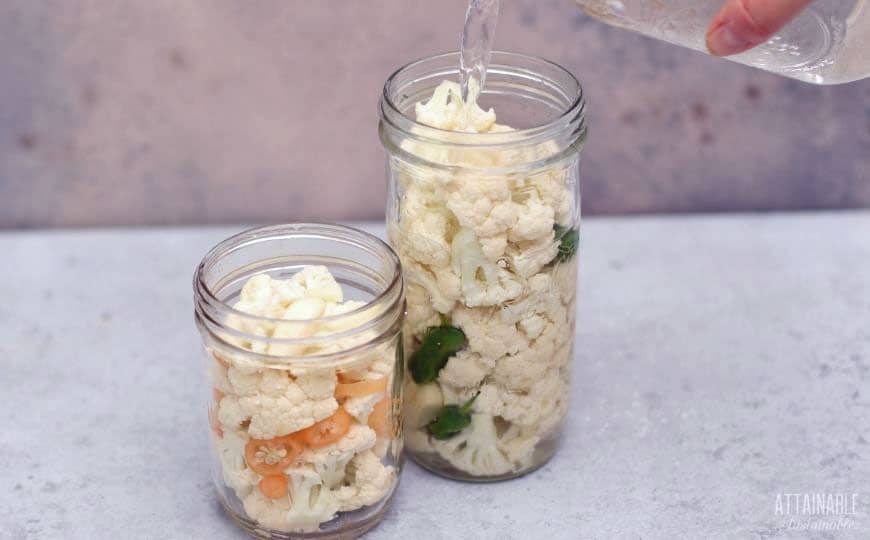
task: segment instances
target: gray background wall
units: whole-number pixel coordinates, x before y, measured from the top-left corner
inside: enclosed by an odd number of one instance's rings
[[[395,67],[420,56],[456,48],[466,1],[326,0],[151,0],[147,2],[118,2],[114,0],[4,0],[0,12],[0,227],[171,224],[381,217],[384,197],[383,157],[376,134],[376,102],[383,80]],[[870,206],[870,82],[827,88],[798,83],[608,28],[583,16],[570,0],[504,0],[496,46],[545,56],[570,68],[583,81],[592,102],[591,131],[584,162],[584,207],[587,212],[706,211]]]

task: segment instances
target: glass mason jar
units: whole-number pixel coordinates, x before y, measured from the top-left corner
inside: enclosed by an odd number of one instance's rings
[[[744,53],[726,58],[734,61],[815,84],[839,84],[870,77],[870,8],[867,0],[817,0],[769,41]],[[664,41],[706,53],[705,35],[707,28],[725,0],[575,0],[580,8],[589,15],[608,24],[637,32]]]
[[[567,407],[574,330],[578,232],[580,216],[579,153],[586,136],[585,103],[580,84],[566,69],[542,59],[494,51],[480,103],[494,109],[498,122],[487,132],[458,132],[434,128],[415,120],[415,107],[422,110],[442,80],[458,80],[458,53],[430,57],[402,67],[387,80],[380,103],[380,137],[388,154],[388,199],[386,220],[389,240],[400,256],[405,277],[407,308],[404,338],[407,367],[404,418],[406,448],[417,463],[434,472],[455,479],[485,481],[517,477],[540,466],[554,454]]]
[[[401,406],[403,364],[400,345],[404,305],[403,281],[397,256],[384,242],[364,232],[337,225],[293,224],[254,229],[230,238],[214,247],[201,262],[194,276],[195,319],[204,344],[208,379],[213,478],[220,500],[231,517],[251,533],[263,538],[347,537],[361,534],[379,522],[392,496],[401,468]]]

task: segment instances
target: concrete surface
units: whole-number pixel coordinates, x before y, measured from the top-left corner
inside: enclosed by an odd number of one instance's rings
[[[230,0],[121,2],[114,0],[3,0],[0,13],[0,227],[230,223],[311,219],[381,219],[385,202],[383,157],[376,131],[376,103],[387,74],[412,59],[457,48],[467,0],[399,1]],[[580,78],[590,99],[590,133],[583,166],[585,209],[591,212],[687,211],[870,207],[870,81],[821,89],[610,28],[581,14],[571,0],[506,0],[495,41],[498,48],[540,55],[565,65]]]
[[[392,511],[369,538],[474,539],[679,538],[784,538],[853,539],[870,537],[870,213],[588,220],[582,233],[580,310],[572,408],[561,450],[547,466],[526,478],[493,485],[470,485],[440,479],[408,464]],[[0,539],[226,539],[243,537],[216,505],[207,471],[203,365],[193,321],[190,279],[194,266],[208,247],[238,229],[224,228],[0,233],[0,378]],[[845,516],[855,529],[810,533],[787,531],[790,518],[826,522],[839,517],[777,515],[777,494],[858,493],[856,515]]]

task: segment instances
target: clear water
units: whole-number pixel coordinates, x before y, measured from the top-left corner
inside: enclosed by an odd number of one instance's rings
[[[463,101],[467,99],[470,79],[476,79],[479,83],[480,91],[484,88],[486,73],[490,59],[498,19],[500,0],[470,0],[466,15],[461,41],[460,52],[460,81]]]
[[[816,0],[813,4],[767,43],[728,59],[787,76],[819,84],[841,83],[870,76],[870,20],[870,10],[867,6],[869,0]],[[588,14],[609,24],[625,28],[668,42],[706,52],[705,35],[707,26],[722,4],[722,0],[576,0],[577,4]]]

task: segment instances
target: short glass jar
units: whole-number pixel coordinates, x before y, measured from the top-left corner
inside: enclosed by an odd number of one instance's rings
[[[388,154],[387,233],[401,260],[406,283],[407,310],[404,337],[408,373],[405,391],[405,443],[410,455],[426,469],[454,479],[485,481],[517,477],[542,465],[554,454],[567,408],[573,343],[580,211],[579,154],[586,136],[585,103],[580,83],[565,68],[539,58],[494,51],[479,104],[493,108],[499,122],[480,109],[464,110],[451,89],[447,107],[432,102],[444,98],[445,80],[458,80],[459,54],[429,57],[401,68],[387,80],[380,103],[380,136]],[[457,119],[484,118],[487,132],[448,131],[417,120],[421,114],[440,114],[440,110],[457,112]]]
[[[212,471],[219,498],[229,515],[248,531],[262,538],[344,538],[359,535],[379,523],[393,494],[401,468],[401,405],[403,364],[399,342],[404,309],[403,281],[397,256],[384,242],[366,233],[339,225],[291,224],[253,229],[228,239],[214,247],[199,264],[194,277],[195,319],[203,340],[209,381],[209,414],[213,452]]]

